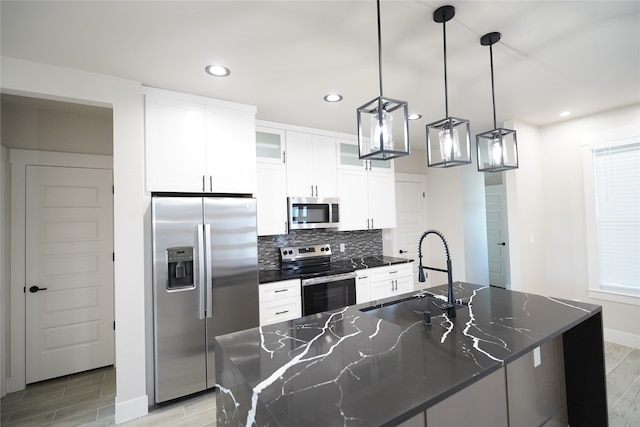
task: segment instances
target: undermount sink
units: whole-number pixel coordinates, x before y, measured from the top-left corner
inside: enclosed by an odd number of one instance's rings
[[[425,317],[424,313],[428,311],[432,317],[440,315],[446,311],[441,308],[447,301],[436,297],[430,294],[426,295],[422,295],[396,301],[379,306],[360,310],[368,314],[400,326],[409,326],[417,322],[421,322],[425,321]],[[456,304],[459,308],[461,305]],[[464,303],[462,305],[469,305]]]

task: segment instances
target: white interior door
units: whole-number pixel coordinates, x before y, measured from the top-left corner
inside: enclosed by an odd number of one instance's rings
[[[30,383],[108,365],[114,364],[113,255],[113,218],[112,175],[111,170],[38,166],[27,166],[26,195],[26,382]]]
[[[413,259],[416,267],[418,264],[418,244],[421,234],[426,230],[427,218],[426,177],[418,175],[397,174],[395,183],[396,195],[396,227],[393,232],[394,247],[395,251],[394,256]],[[429,283],[429,277],[425,283],[419,283],[417,279],[417,268],[414,268],[414,288],[420,288],[427,287]]]
[[[507,288],[510,280],[509,263],[507,216],[506,205],[506,193],[504,184],[485,186],[486,212],[488,254],[489,280],[491,285]]]

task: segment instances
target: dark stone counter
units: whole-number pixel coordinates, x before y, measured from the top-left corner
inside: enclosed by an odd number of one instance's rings
[[[391,300],[373,302],[313,315],[290,321],[216,337],[217,425],[249,426],[393,426],[425,410],[555,337],[563,337],[569,420],[571,425],[607,425],[606,398],[601,312],[600,306],[464,283],[455,283],[456,297],[465,304],[457,308],[457,318],[451,319],[432,305],[433,298],[420,291],[402,295],[407,303],[393,304]],[[429,309],[432,314],[432,325],[426,327],[419,312]],[[446,286],[429,289],[430,293],[446,295]]]
[[[412,259],[384,256],[370,256],[361,258],[353,258],[349,260],[332,262],[331,265],[332,269],[339,273],[352,271],[369,268],[380,267],[404,263],[413,262]],[[278,270],[261,270],[259,273],[259,283],[262,284],[284,280],[300,278],[302,274]]]

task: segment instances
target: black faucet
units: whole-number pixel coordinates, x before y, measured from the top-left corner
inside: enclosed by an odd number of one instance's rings
[[[448,290],[447,303],[441,306],[434,304],[443,310],[446,310],[449,318],[456,318],[456,312],[452,282],[452,269],[449,248],[446,240],[444,236],[440,231],[433,229],[427,229],[422,235],[419,240],[418,249],[419,262],[418,271],[418,282],[426,282],[424,271],[426,269],[435,271],[446,272],[448,276]],[[442,269],[431,267],[426,267],[422,265],[422,244],[425,237],[430,234],[436,234],[442,241],[445,249],[447,269]]]

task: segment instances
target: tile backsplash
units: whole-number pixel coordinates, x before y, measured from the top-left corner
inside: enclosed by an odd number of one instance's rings
[[[292,231],[288,234],[258,237],[258,247],[259,269],[263,270],[280,268],[279,248],[283,247],[300,246],[328,243],[331,247],[332,253],[332,260],[339,261],[366,256],[379,255],[383,254],[382,229],[340,232],[321,229],[314,230],[298,230]],[[345,252],[340,252],[340,243],[345,244]]]

